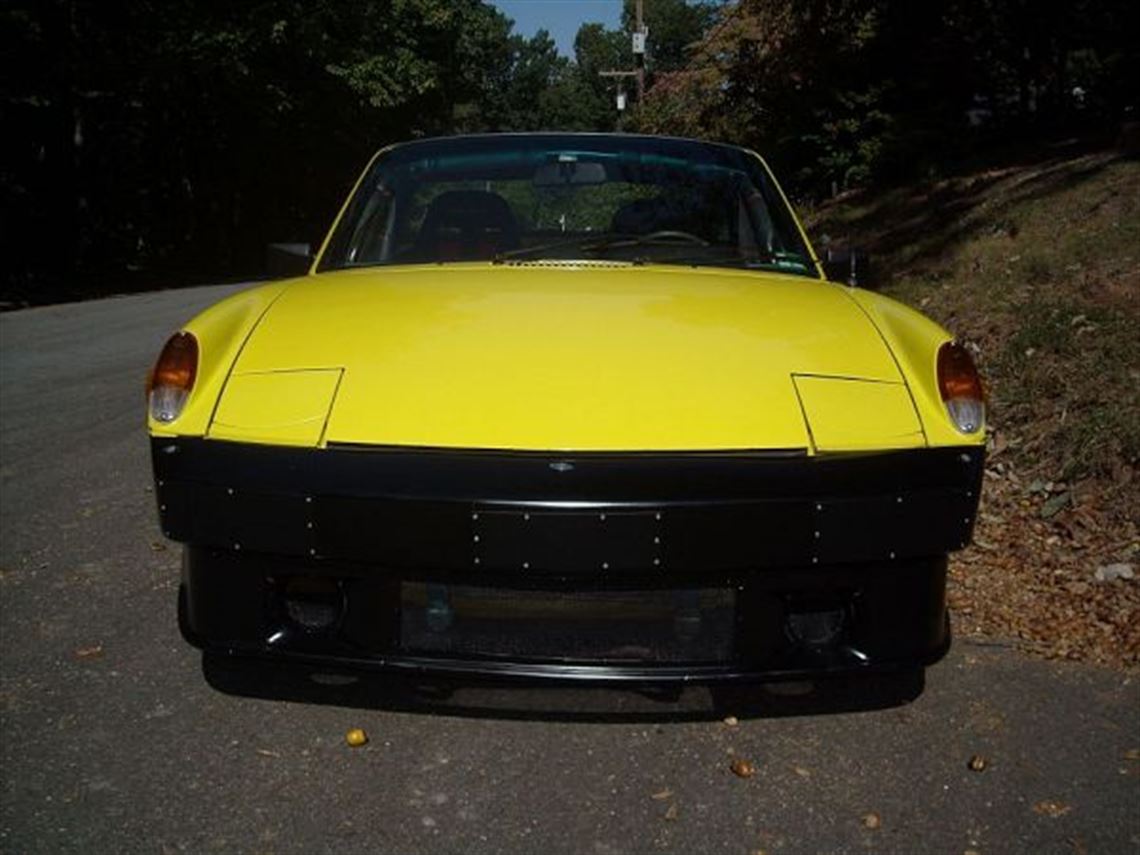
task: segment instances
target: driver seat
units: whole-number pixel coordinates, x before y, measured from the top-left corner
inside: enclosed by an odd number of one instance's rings
[[[419,258],[430,261],[484,260],[494,257],[497,253],[517,247],[519,242],[519,226],[507,202],[495,192],[476,190],[453,190],[442,193],[431,201],[416,241],[416,253]]]

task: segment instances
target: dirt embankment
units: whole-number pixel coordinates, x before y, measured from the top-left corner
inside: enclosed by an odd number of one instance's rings
[[[950,594],[956,632],[1011,640],[1042,655],[1140,667],[1140,161],[1109,151],[1042,157],[878,195],[851,194],[822,206],[808,218],[811,234],[871,250],[883,291],[933,316],[971,346],[986,377],[989,402],[989,453],[982,504],[973,546],[952,560]]]

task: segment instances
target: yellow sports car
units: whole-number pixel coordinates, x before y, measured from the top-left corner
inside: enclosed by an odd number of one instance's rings
[[[614,681],[758,679],[917,666],[936,660],[950,644],[945,598],[946,556],[970,539],[984,465],[984,405],[980,380],[967,350],[923,315],[870,291],[830,280],[767,166],[750,150],[690,140],[623,135],[521,134],[430,139],[387,147],[366,168],[321,248],[297,276],[246,290],[207,309],[169,339],[149,379],[149,428],[161,524],[167,536],[186,545],[178,614],[185,638],[208,650],[387,668]]]

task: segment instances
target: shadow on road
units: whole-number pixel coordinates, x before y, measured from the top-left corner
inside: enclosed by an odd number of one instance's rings
[[[207,683],[221,693],[243,697],[396,712],[511,720],[620,723],[716,720],[732,714],[740,719],[789,717],[879,710],[904,705],[920,696],[925,686],[925,673],[921,668],[892,674],[870,674],[855,678],[831,678],[813,683],[777,683],[741,685],[609,687],[409,676],[400,674],[346,672],[203,653],[202,670]]]

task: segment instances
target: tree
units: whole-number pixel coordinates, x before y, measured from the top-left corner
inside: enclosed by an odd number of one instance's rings
[[[1080,0],[1067,4],[1032,4],[1025,0],[941,0],[922,4],[903,0],[807,0],[793,4],[772,0],[742,0],[719,7],[712,25],[682,69],[658,74],[642,108],[632,118],[637,129],[717,138],[753,146],[769,153],[802,189],[814,191],[933,173],[979,144],[1097,120],[1120,112],[1138,97],[1137,75],[1122,72],[1139,59],[1136,5],[1117,0]]]
[[[576,73],[578,78],[578,88],[584,97],[586,121],[597,131],[613,130],[617,120],[614,83],[599,74],[603,71],[626,67],[629,62],[629,41],[621,31],[609,30],[599,23],[588,23],[581,26],[576,35],[574,44]]]
[[[26,299],[45,286],[64,296],[78,283],[147,275],[169,281],[169,270],[200,278],[257,273],[267,240],[320,236],[367,155],[382,145],[413,136],[452,131],[466,114],[476,129],[483,127],[503,80],[495,77],[511,57],[510,22],[480,0],[392,0],[382,4],[332,0],[267,0],[252,7],[211,0],[97,2],[93,0],[18,0],[4,8],[5,65],[19,71],[0,93],[9,165],[0,177],[5,209],[6,294]]]

